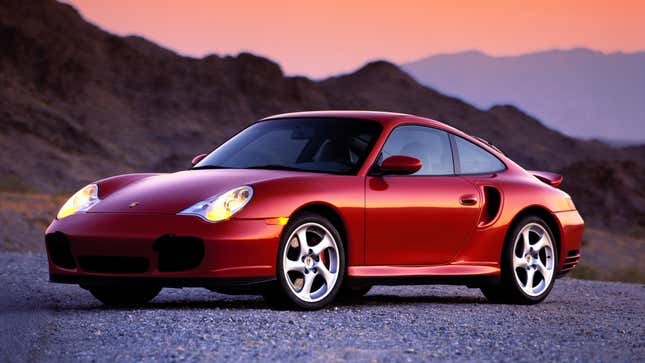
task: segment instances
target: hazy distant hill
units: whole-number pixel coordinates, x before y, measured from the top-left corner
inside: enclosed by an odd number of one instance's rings
[[[501,103],[515,105],[540,119],[548,126],[565,133],[579,137],[608,140],[645,142],[645,52],[627,54],[623,53],[607,54],[580,48],[569,50],[554,50],[509,57],[494,57],[475,51],[433,56],[403,65],[404,69],[422,83],[448,94],[458,97],[485,109]]]
[[[563,172],[566,190],[570,191],[590,225],[604,233],[626,233],[636,237],[645,230],[645,195],[642,188],[645,156],[645,147],[615,148],[604,143],[579,140],[545,127],[539,121],[513,106],[497,106],[485,111],[421,85],[395,65],[385,62],[373,62],[353,73],[316,82],[302,77],[286,77],[277,63],[251,54],[221,57],[214,55],[199,59],[181,56],[141,38],[114,36],[88,23],[71,6],[48,0],[0,1],[0,162],[0,191],[17,190],[41,193],[68,193],[93,180],[121,173],[139,171],[169,171],[187,168],[194,154],[208,151],[248,123],[268,115],[291,111],[326,109],[369,109],[412,113],[440,120],[496,143],[512,158],[526,167]],[[0,243],[11,228],[22,225],[22,229],[41,238],[42,231],[23,221],[44,226],[59,200],[52,201],[44,197],[35,197],[33,209],[24,196],[11,194],[4,199],[0,194]],[[599,248],[611,248],[612,244],[603,242]]]

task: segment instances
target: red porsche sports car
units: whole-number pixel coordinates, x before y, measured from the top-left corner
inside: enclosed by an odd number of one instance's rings
[[[558,187],[563,177],[553,173],[524,170],[491,144],[436,121],[406,114],[348,111],[294,113],[272,116],[251,125],[210,153],[195,157],[191,169],[169,174],[127,174],[100,180],[79,190],[63,206],[45,233],[51,282],[80,284],[105,304],[144,303],[154,298],[163,287],[204,287],[223,293],[258,293],[273,305],[303,309],[319,309],[339,296],[358,297],[377,284],[463,284],[480,289],[489,301],[525,304],[539,303],[550,293],[556,277],[574,268],[578,263],[583,221],[570,197]]]

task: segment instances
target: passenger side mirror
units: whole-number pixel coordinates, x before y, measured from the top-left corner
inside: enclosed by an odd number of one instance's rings
[[[208,155],[206,154],[200,154],[196,156],[192,159],[192,166],[194,166],[202,160]]]
[[[422,163],[419,159],[412,157],[401,155],[394,155],[385,159],[381,164],[379,168],[381,174],[400,175],[409,175],[414,173],[421,169]]]

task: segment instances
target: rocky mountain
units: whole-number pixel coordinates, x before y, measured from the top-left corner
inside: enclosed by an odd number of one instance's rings
[[[617,148],[597,141],[585,141],[563,135],[513,106],[498,106],[483,110],[420,84],[395,65],[381,61],[370,63],[353,73],[316,81],[301,77],[286,77],[279,66],[270,60],[245,53],[234,57],[213,55],[200,59],[181,56],[139,37],[117,37],[85,21],[72,6],[49,0],[0,1],[0,170],[0,190],[53,194],[68,193],[95,179],[132,171],[170,171],[186,168],[195,154],[209,151],[248,123],[271,114],[293,111],[328,109],[365,109],[413,113],[442,121],[497,144],[512,158],[527,168],[560,171],[565,175],[565,189],[572,193],[584,215],[596,228],[617,233],[640,233],[645,229],[643,185],[645,147]]]
[[[517,56],[495,57],[476,51],[431,56],[401,66],[422,83],[446,93],[461,98],[481,108],[488,108],[500,103],[511,104],[528,111],[551,127],[570,135],[586,138],[596,138],[624,143],[645,142],[645,56],[645,52],[627,53],[620,52],[607,54],[583,48],[565,50],[552,50]]]

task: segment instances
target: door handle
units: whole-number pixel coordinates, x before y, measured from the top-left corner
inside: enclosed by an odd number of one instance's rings
[[[476,205],[478,200],[477,201],[477,196],[473,194],[468,194],[460,197],[460,204],[464,205],[465,206],[469,206]]]

